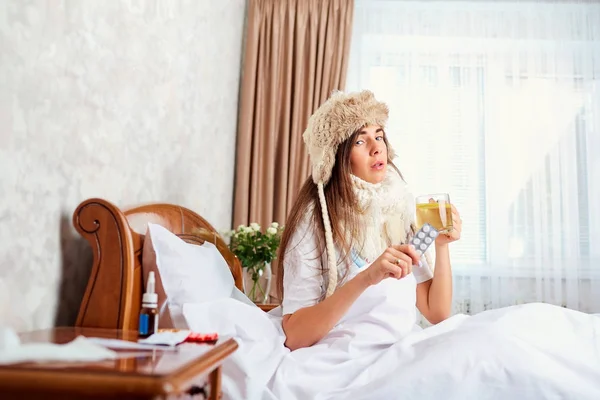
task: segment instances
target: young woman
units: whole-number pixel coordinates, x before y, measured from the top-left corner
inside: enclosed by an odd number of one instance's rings
[[[449,244],[460,238],[461,220],[458,211],[453,207],[453,230],[448,234],[440,235],[435,241],[435,266],[431,269],[431,257],[427,254],[422,260],[408,242],[414,231],[414,202],[399,171],[392,161],[394,153],[386,137],[384,129],[388,118],[388,107],[376,100],[370,91],[349,94],[335,93],[314,113],[303,136],[309,152],[313,175],[307,179],[288,218],[280,249],[279,289],[282,296],[283,329],[286,335],[285,345],[292,350],[311,346],[328,336],[358,336],[349,326],[342,327],[345,316],[352,314],[352,307],[363,298],[370,298],[368,318],[373,326],[385,326],[384,332],[395,332],[394,341],[414,329],[416,316],[415,307],[433,324],[449,318],[452,298],[452,287]]]

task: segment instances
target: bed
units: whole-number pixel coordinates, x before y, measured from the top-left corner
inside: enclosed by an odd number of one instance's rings
[[[487,311],[474,316],[456,315],[430,328],[405,333],[391,326],[402,321],[390,302],[402,281],[386,280],[364,292],[329,334],[315,345],[291,352],[284,346],[285,335],[281,327],[281,309],[261,308],[228,298],[184,305],[182,312],[191,330],[200,332],[217,331],[221,338],[234,338],[241,346],[223,365],[223,398],[238,399],[335,399],[339,398],[370,399],[412,398],[433,399],[575,398],[592,400],[600,398],[600,318],[546,304],[529,304]],[[192,245],[212,242],[226,261],[238,290],[243,288],[242,270],[239,262],[210,223],[189,209],[171,204],[151,204],[124,210],[103,199],[89,199],[80,204],[73,214],[73,224],[94,250],[93,267],[77,319],[77,326],[135,330],[142,296],[144,234],[148,223],[158,224]],[[228,277],[224,263],[221,271]],[[384,293],[387,284],[391,293]]]
[[[93,252],[93,265],[78,315],[76,326],[128,330],[137,330],[138,319],[143,291],[142,282],[142,253],[144,242],[144,234],[148,223],[156,223],[166,228],[188,243],[201,244],[206,240],[215,245],[227,263],[234,278],[235,286],[243,292],[243,283],[242,268],[239,260],[228,248],[222,237],[208,221],[196,213],[182,206],[161,203],[143,205],[123,210],[105,199],[93,198],[84,201],[74,210],[73,223],[79,234],[89,242]],[[265,311],[272,309],[275,305],[258,305]]]

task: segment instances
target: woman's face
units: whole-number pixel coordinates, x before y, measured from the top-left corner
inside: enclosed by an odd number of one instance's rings
[[[372,183],[378,183],[384,180],[387,167],[387,147],[385,142],[383,129],[377,125],[370,125],[363,128],[359,133],[351,148],[350,155],[350,162],[352,174],[365,181]]]

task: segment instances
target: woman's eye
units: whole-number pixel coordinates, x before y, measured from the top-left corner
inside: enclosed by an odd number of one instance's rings
[[[377,135],[376,140],[381,141],[383,140],[383,136],[378,136]]]
[[[363,140],[359,140],[355,142],[355,145],[359,145],[365,142]]]

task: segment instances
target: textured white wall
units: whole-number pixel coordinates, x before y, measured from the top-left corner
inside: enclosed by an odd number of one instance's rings
[[[0,323],[23,331],[73,323],[89,272],[90,248],[81,242],[71,225],[72,212],[81,201],[90,197],[103,197],[122,207],[139,203],[163,201],[184,205],[200,213],[219,229],[229,228],[231,215],[238,94],[243,36],[245,0],[192,0],[186,1],[126,0],[46,1],[5,0],[0,3]]]

